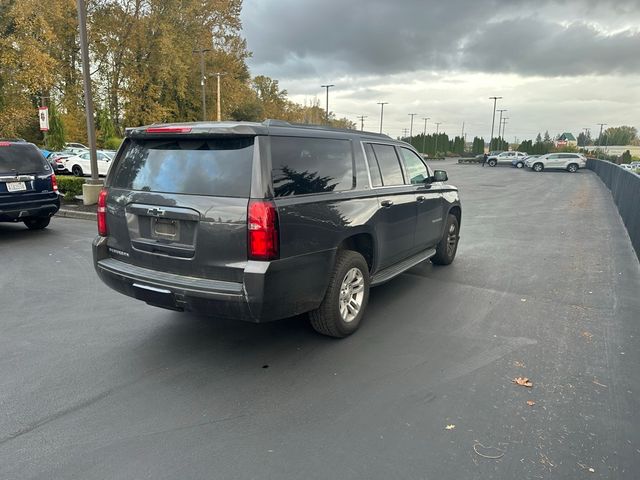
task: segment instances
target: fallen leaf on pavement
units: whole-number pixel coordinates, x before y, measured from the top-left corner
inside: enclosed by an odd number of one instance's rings
[[[595,470],[593,468],[589,468],[588,471],[592,473],[595,473]]]
[[[527,403],[527,405],[531,406],[535,405],[535,401],[529,400],[525,403]]]
[[[455,429],[455,425],[453,424],[449,424],[451,425],[446,425],[445,429],[447,430],[451,430]]]
[[[530,388],[533,386],[532,382],[526,377],[517,377],[512,381],[518,385],[523,386]]]
[[[525,366],[525,364],[519,361],[514,361],[514,366],[517,367],[524,368]]]

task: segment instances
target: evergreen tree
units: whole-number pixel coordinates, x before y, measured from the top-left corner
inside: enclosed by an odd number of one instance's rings
[[[64,126],[61,118],[54,103],[52,102],[49,107],[49,131],[47,135],[47,140],[46,144],[47,148],[54,151],[63,149],[65,144],[65,139]]]

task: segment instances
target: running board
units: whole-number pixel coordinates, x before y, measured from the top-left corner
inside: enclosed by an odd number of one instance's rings
[[[436,250],[432,248],[423,251],[385,269],[375,274],[371,279],[370,286],[376,286],[388,281],[416,265],[434,256],[436,252]]]

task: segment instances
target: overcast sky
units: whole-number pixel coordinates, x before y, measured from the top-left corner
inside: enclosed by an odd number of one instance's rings
[[[478,134],[488,139],[491,130],[492,96],[503,96],[497,107],[507,109],[506,137],[511,141],[534,138],[537,133],[548,129],[551,135],[568,131],[576,135],[587,126],[597,133],[597,123],[640,126],[640,0],[266,0],[244,0],[242,15],[244,34],[253,57],[248,61],[252,75],[266,75],[278,80],[293,100],[302,103],[319,99],[324,108],[325,96],[321,84],[336,84],[330,91],[329,109],[337,115],[355,121],[359,115],[366,115],[365,130],[379,131],[380,101],[385,101],[383,131],[395,137],[411,126],[409,113],[415,113],[414,134],[424,131],[424,117],[428,117],[427,132],[435,131],[435,121],[450,135],[461,134],[463,120],[468,141]]]

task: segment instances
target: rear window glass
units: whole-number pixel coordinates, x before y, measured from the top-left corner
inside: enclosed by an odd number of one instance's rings
[[[40,151],[34,146],[30,144],[23,144],[9,143],[0,141],[0,173],[19,174],[37,173],[39,174],[51,172],[50,166]]]
[[[140,191],[234,197],[248,197],[250,193],[254,138],[234,138],[232,139],[184,139],[130,140],[119,157],[111,184],[113,187]]]
[[[273,136],[271,140],[272,176],[274,187],[274,192],[277,197],[349,190],[354,187],[353,158],[351,142],[347,140],[289,137],[279,137]]]

